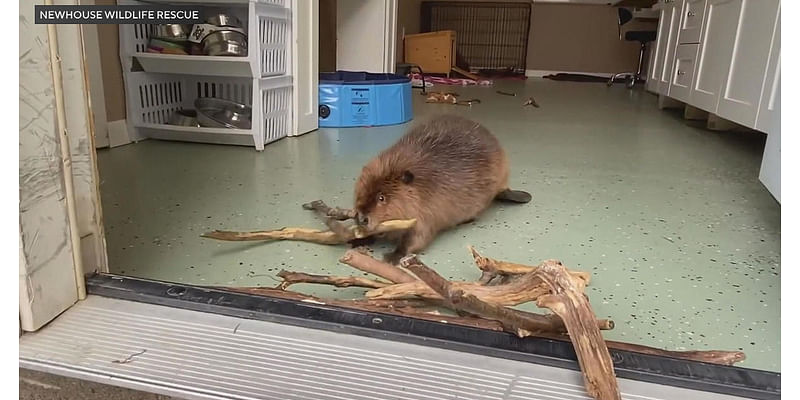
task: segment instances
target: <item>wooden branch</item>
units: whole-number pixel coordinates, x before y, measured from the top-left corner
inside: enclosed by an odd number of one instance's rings
[[[595,321],[596,317],[587,298],[583,292],[583,280],[570,275],[560,262],[553,260],[547,260],[533,273],[540,277],[545,284],[551,289],[551,294],[540,296],[537,300],[537,305],[550,309],[563,320],[576,352],[579,364],[583,373],[586,390],[594,398],[600,400],[620,400],[621,396],[615,375],[612,361],[605,342]]]
[[[410,275],[402,269],[396,266],[378,260],[368,255],[355,250],[349,250],[338,260],[341,262],[359,270],[370,273],[395,283],[413,282],[417,279]]]
[[[332,210],[320,200],[315,201],[302,205],[303,208],[313,210],[321,220],[325,223],[328,228],[338,236],[344,238],[349,237],[348,227],[334,218],[327,215]]]
[[[337,207],[330,207],[325,204],[322,200],[316,200],[309,203],[303,204],[302,207],[307,210],[312,210],[319,211],[328,217],[341,221],[351,219],[355,219],[356,215],[356,211],[352,209],[344,209]]]
[[[399,264],[413,273],[443,298],[446,306],[456,311],[464,312],[481,317],[498,321],[507,332],[513,333],[520,337],[532,336],[542,332],[565,332],[565,326],[559,318],[553,315],[548,316],[516,310],[485,302],[473,295],[466,293],[462,290],[457,288],[421,262],[415,255],[410,255],[403,258]]]
[[[345,237],[331,230],[325,231],[303,228],[283,228],[278,230],[246,232],[224,231],[218,230],[202,234],[201,237],[227,241],[262,241],[285,240],[305,241],[314,243],[330,245],[343,244],[355,239],[365,238],[376,234],[409,229],[416,224],[416,219],[409,220],[394,220],[386,221],[378,225],[374,231],[367,231],[362,227],[353,225],[346,228]]]
[[[626,351],[657,356],[666,357],[690,361],[694,361],[720,365],[733,365],[738,362],[743,361],[746,357],[744,353],[740,351],[705,350],[681,351],[673,351],[636,344],[606,340],[605,342],[608,349]],[[563,334],[557,334],[543,333],[539,337],[561,341],[570,342],[570,336]]]
[[[494,259],[482,256],[474,247],[468,246],[476,265],[483,273],[479,282],[486,284],[493,278],[498,275],[522,275],[536,270],[542,265],[532,266],[504,261]],[[586,272],[580,271],[567,270],[570,275],[580,278],[584,281],[584,286],[588,286],[590,282],[590,274]]]
[[[548,289],[541,285],[540,279],[530,279],[534,276],[525,275],[506,284],[501,285],[487,286],[473,282],[450,282],[451,287],[465,292],[478,298],[482,301],[502,306],[512,306],[532,301],[544,294],[548,294]],[[442,296],[424,282],[420,281],[411,282],[391,285],[368,291],[364,296],[371,299],[400,299],[417,298],[442,300]]]
[[[404,300],[395,301],[359,299],[355,300],[341,300],[323,299],[295,292],[273,288],[251,287],[211,287],[215,289],[261,296],[292,300],[321,305],[327,305],[363,311],[416,318],[425,320],[496,331],[503,331],[502,326],[495,321],[472,317],[467,317],[443,315],[421,311],[417,307],[429,305],[423,302],[412,302]]]
[[[330,276],[309,274],[282,270],[276,275],[284,281],[277,287],[283,290],[294,284],[302,283],[325,284],[332,285],[338,287],[351,287],[380,288],[392,284],[388,283],[361,277],[343,276]]]
[[[278,230],[246,232],[222,231],[218,230],[202,234],[201,237],[227,241],[262,241],[285,240],[305,241],[310,242],[329,245],[346,243],[348,241],[331,231],[322,231],[314,229],[298,228],[283,228]]]
[[[732,351],[710,350],[704,351],[700,350],[686,351],[675,351],[667,350],[640,345],[613,341],[606,341],[606,344],[609,349],[622,350],[633,352],[679,359],[702,362],[720,365],[727,365],[729,366],[742,361],[746,358],[745,353],[738,351]]]

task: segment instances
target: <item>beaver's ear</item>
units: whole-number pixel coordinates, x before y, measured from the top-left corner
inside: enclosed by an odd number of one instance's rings
[[[401,177],[401,181],[406,184],[409,184],[413,182],[414,178],[414,174],[410,171],[406,170],[407,171],[404,171]]]

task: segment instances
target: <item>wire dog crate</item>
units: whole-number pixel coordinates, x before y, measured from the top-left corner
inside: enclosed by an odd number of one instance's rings
[[[430,32],[451,30],[456,32],[456,54],[472,69],[512,69],[516,71],[524,71],[526,67],[527,52],[531,10],[531,2],[488,2],[454,1],[424,1],[421,5],[421,32]]]

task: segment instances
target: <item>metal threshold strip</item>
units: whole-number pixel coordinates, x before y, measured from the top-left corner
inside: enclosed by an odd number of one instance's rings
[[[357,312],[315,304],[294,302],[131,278],[100,275],[88,280],[89,298],[75,306],[40,331],[20,337],[20,367],[184,398],[214,399],[588,399],[573,356],[558,342],[534,339],[519,340],[510,335],[417,320],[403,321],[401,317]],[[667,373],[655,373],[652,360],[629,354],[614,355],[624,400],[780,398],[780,374],[664,359]],[[669,363],[682,362],[682,368]]]

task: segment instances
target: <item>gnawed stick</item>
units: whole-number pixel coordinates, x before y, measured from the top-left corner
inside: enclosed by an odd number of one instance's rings
[[[547,260],[534,273],[550,288],[551,294],[540,296],[537,300],[537,306],[548,308],[562,320],[566,328],[578,358],[579,365],[583,373],[585,388],[592,397],[599,400],[620,400],[621,397],[610,354],[597,324],[593,322],[596,318],[587,298],[583,291],[584,282],[580,278],[572,277],[560,262],[553,260]]]
[[[350,219],[354,219],[356,216],[356,211],[352,209],[345,209],[337,207],[330,207],[325,204],[322,200],[316,200],[309,203],[303,204],[302,207],[307,210],[312,210],[319,211],[328,217],[341,221]]]
[[[332,285],[338,287],[352,287],[379,288],[391,285],[391,283],[379,281],[361,277],[345,276],[332,276],[309,274],[282,270],[276,275],[284,281],[279,284],[278,288],[284,290],[294,284],[302,283],[323,284]]]
[[[222,231],[218,230],[202,234],[201,237],[227,241],[262,241],[285,240],[305,241],[310,242],[329,245],[347,243],[346,238],[343,238],[331,231],[322,231],[314,229],[298,228],[283,228],[278,230],[266,231],[241,232],[231,231]]]
[[[349,236],[348,227],[335,218],[328,215],[331,210],[325,203],[320,200],[317,200],[310,203],[304,204],[301,206],[305,209],[313,210],[318,217],[321,218],[328,228],[340,237],[345,238]]]
[[[424,264],[414,254],[405,257],[400,261],[400,265],[412,272],[443,298],[446,306],[451,309],[500,322],[504,330],[520,337],[534,336],[541,332],[554,332],[558,333],[565,332],[565,327],[562,320],[553,314],[548,316],[516,310],[485,302],[455,287],[448,281]]]
[[[504,261],[490,258],[482,256],[473,246],[467,246],[474,259],[475,264],[483,272],[479,282],[485,284],[492,280],[496,275],[520,275],[535,271],[541,264],[537,266],[532,266]],[[590,274],[586,272],[580,271],[567,270],[570,275],[580,278],[584,281],[584,286],[588,286],[590,282]]]
[[[421,311],[418,307],[426,307],[430,305],[426,302],[419,302],[404,300],[391,301],[362,299],[352,300],[343,300],[323,299],[295,292],[273,288],[251,287],[211,287],[215,289],[243,293],[254,295],[293,300],[320,305],[327,305],[364,311],[409,317],[425,320],[490,330],[497,331],[503,331],[502,326],[495,321],[480,318],[443,315]]]
[[[678,351],[667,350],[640,345],[628,343],[612,341],[606,341],[606,344],[609,349],[622,350],[646,354],[708,363],[722,365],[733,365],[738,362],[742,361],[746,358],[745,353],[738,351],[706,350]]]
[[[410,275],[402,269],[398,267],[378,260],[364,253],[350,249],[339,260],[340,262],[362,271],[370,273],[395,283],[416,282],[416,278]]]
[[[374,231],[365,231],[363,227],[357,226],[351,226],[347,228],[346,236],[344,237],[330,230],[326,231],[304,228],[283,228],[278,230],[266,231],[241,232],[231,231],[222,231],[218,230],[202,234],[201,237],[227,241],[263,241],[284,240],[305,241],[314,243],[330,245],[343,244],[355,239],[362,238],[381,233],[393,231],[411,229],[416,223],[416,219],[409,220],[394,220],[386,221],[378,225]]]

